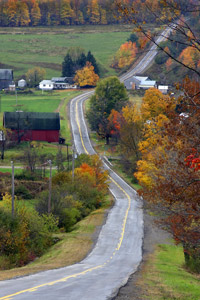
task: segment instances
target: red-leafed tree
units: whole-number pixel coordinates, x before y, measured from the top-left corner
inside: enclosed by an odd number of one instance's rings
[[[115,137],[116,141],[117,142],[120,135],[121,121],[122,118],[121,113],[120,113],[117,111],[113,109],[112,108],[111,113],[108,118],[108,131],[109,131],[111,136],[114,137]]]

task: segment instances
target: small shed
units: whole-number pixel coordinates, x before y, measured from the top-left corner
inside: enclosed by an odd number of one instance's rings
[[[44,80],[39,83],[39,88],[42,90],[46,91],[53,90],[54,86],[53,82],[50,80]]]
[[[167,94],[168,92],[169,87],[165,85],[158,85],[158,90],[160,90],[163,94]]]
[[[23,89],[24,88],[25,88],[27,84],[25,79],[22,79],[18,81],[18,87]]]
[[[60,120],[59,113],[49,113],[27,112],[18,111],[16,112],[4,112],[3,120],[3,124],[5,128],[9,129],[13,132],[12,137],[14,140],[18,140],[18,142],[23,141],[40,141],[55,142],[59,142]]]

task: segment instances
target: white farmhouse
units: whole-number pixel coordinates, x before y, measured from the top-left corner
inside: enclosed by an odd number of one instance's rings
[[[53,82],[50,80],[44,80],[40,82],[39,85],[39,89],[46,91],[48,91],[53,90],[54,86]]]

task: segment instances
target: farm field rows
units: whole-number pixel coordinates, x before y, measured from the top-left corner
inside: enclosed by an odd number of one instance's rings
[[[84,48],[86,52],[91,51],[100,66],[101,72],[103,75],[107,76],[116,74],[114,70],[110,68],[111,61],[113,56],[120,46],[120,45],[126,41],[130,34],[131,30],[131,26],[81,26],[66,28],[67,27],[37,28],[0,28],[1,43],[0,56],[0,68],[10,68],[14,70],[14,74],[15,80],[19,78],[28,71],[27,70],[36,66],[41,67],[46,69],[46,77],[49,78],[61,75],[61,65],[68,47],[77,46]]]

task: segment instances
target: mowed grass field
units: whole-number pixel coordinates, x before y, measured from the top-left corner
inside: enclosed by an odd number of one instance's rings
[[[85,26],[63,27],[28,28],[0,28],[0,37],[1,41],[0,52],[0,68],[10,68],[14,70],[14,75],[15,79],[18,79],[27,72],[28,69],[38,66],[46,69],[46,78],[49,79],[52,77],[61,75],[61,66],[68,47],[77,46],[84,48],[86,53],[90,50],[95,57],[100,66],[101,72],[104,76],[114,75],[115,71],[110,66],[112,58],[122,43],[124,43],[130,35],[132,28],[128,25],[112,25],[110,26]]]
[[[30,94],[22,94],[18,93],[17,96],[14,94],[6,94],[1,92],[0,97],[1,95],[0,108],[0,126],[2,123],[2,119],[4,111],[10,112],[18,110],[32,112],[54,112],[62,109],[62,105],[61,101],[65,100],[65,105],[67,105],[66,100],[67,102],[81,92],[77,90],[66,90],[64,91],[60,91],[46,92],[42,93],[42,91],[35,91]]]

